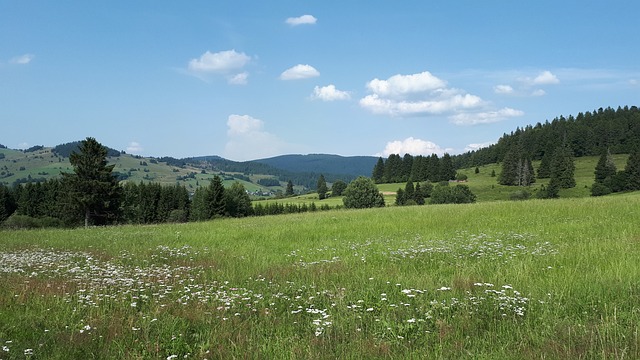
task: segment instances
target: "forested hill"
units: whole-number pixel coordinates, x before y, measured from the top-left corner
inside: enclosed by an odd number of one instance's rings
[[[634,147],[640,146],[640,110],[635,106],[614,109],[610,107],[605,109],[601,108],[592,112],[579,113],[575,117],[571,115],[567,118],[560,116],[544,123],[539,122],[533,126],[530,125],[522,129],[519,128],[509,134],[504,134],[497,143],[488,147],[458,155],[452,157],[455,168],[464,168],[500,162],[509,150],[516,148],[524,157],[534,160],[540,160],[547,154],[551,154],[559,145],[568,144],[575,157],[600,155],[608,148],[612,154],[630,153]]]
[[[371,170],[376,163],[377,158],[369,156],[357,156],[345,157],[337,155],[317,154],[311,154],[307,155],[285,155],[269,158],[256,160],[252,161],[289,171],[298,172],[308,172],[332,174],[345,174],[355,176],[371,176]]]

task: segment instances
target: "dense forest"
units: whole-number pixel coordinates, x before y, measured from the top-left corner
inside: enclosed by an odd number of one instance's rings
[[[562,116],[557,117],[552,120],[527,126],[522,129],[518,128],[509,134],[504,134],[497,143],[488,147],[458,155],[452,157],[456,168],[466,168],[501,162],[511,148],[517,147],[521,149],[524,157],[533,160],[542,160],[546,157],[550,158],[558,145],[565,144],[569,147],[575,157],[590,156],[598,156],[607,150],[614,154],[631,153],[634,148],[640,145],[640,110],[635,106],[625,108],[618,107],[615,111],[611,106],[605,109],[601,108],[592,112],[579,113],[575,117],[570,115],[566,118]]]

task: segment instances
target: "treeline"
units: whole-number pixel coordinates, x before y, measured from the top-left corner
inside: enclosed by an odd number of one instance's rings
[[[601,155],[594,171],[595,179],[591,189],[591,196],[599,196],[606,195],[611,193],[627,191],[635,191],[640,190],[640,148],[636,148],[629,156],[624,170],[618,172],[610,152],[607,150]]]
[[[535,125],[517,129],[509,134],[504,134],[497,143],[485,148],[454,156],[453,162],[456,169],[478,166],[494,163],[502,162],[509,150],[517,146],[521,149],[523,156],[532,160],[543,160],[546,155],[549,159],[560,144],[567,144],[574,157],[591,156],[598,156],[608,150],[614,154],[630,153],[640,142],[640,111],[637,106],[626,107],[614,109],[610,107],[605,109],[601,108],[592,112],[579,113],[576,117],[570,115],[567,119],[563,116],[554,118],[551,122],[547,120],[544,124],[539,122]]]
[[[449,154],[446,153],[440,158],[435,154],[428,156],[413,156],[407,153],[402,157],[397,154],[392,154],[385,160],[379,158],[372,172],[372,178],[377,183],[391,183],[406,182],[410,180],[420,182],[427,181],[434,182],[448,181],[456,178],[456,170],[452,158]]]
[[[323,204],[318,207],[313,201],[311,204],[301,203],[303,204],[281,203],[273,202],[265,204],[258,203],[253,206],[253,215],[258,216],[289,214],[310,212],[323,211],[333,209],[327,204]]]

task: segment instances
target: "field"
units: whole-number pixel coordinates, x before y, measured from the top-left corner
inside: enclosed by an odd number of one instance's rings
[[[504,359],[640,358],[640,258],[640,192],[596,198],[575,198],[414,207],[390,207],[372,210],[345,210],[170,225],[0,232],[0,359],[140,358],[277,359],[445,358]]]

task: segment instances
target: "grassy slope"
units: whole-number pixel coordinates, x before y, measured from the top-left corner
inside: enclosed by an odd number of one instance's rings
[[[74,273],[62,260],[51,270],[37,268],[38,260],[31,256],[24,273],[0,274],[0,340],[18,357],[26,349],[33,349],[38,356],[51,358],[86,357],[109,358],[164,358],[173,355],[201,358],[523,358],[640,358],[640,290],[639,245],[640,192],[607,197],[519,202],[489,202],[466,205],[448,205],[345,211],[226,220],[178,225],[5,232],[0,234],[1,268],[22,258],[19,254],[48,249],[73,251],[81,261]],[[133,278],[136,285],[123,292],[116,285],[98,291],[73,279],[112,263],[109,279]],[[164,273],[187,272],[169,279],[161,288],[152,287],[161,275],[145,277],[144,272],[157,263]],[[92,264],[77,252],[87,252],[93,257]],[[502,292],[499,296],[484,289]]]

